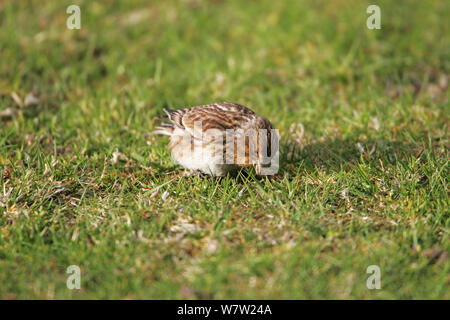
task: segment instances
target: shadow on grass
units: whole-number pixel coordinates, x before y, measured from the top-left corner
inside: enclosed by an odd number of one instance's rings
[[[364,142],[360,142],[356,139],[350,138],[348,139],[328,138],[322,141],[309,144],[302,148],[294,141],[290,141],[280,146],[281,151],[280,164],[280,173],[291,172],[293,170],[302,169],[310,171],[319,169],[326,172],[335,171],[342,169],[350,169],[362,161],[371,163],[375,163],[385,168],[393,165],[397,162],[412,157],[418,158],[422,153],[425,143],[416,143],[397,141],[390,141],[381,139],[371,140]]]

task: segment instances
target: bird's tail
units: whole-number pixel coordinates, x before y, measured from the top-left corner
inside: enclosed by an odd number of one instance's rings
[[[163,123],[155,128],[155,130],[151,133],[156,134],[172,136],[174,129],[174,125],[170,123]]]
[[[164,108],[163,110],[166,114],[166,116],[160,117],[155,118],[155,120],[164,120],[168,119],[172,122],[170,123],[163,123],[156,127],[154,131],[151,133],[155,134],[166,135],[171,136],[172,135],[175,128],[175,126],[172,118],[175,113],[176,115],[176,111]]]

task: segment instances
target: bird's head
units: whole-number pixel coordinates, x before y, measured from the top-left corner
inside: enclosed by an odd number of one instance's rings
[[[256,152],[257,156],[255,163],[254,161],[256,172],[258,175],[265,174],[265,168],[272,165],[271,161],[272,159],[278,151],[278,135],[274,129],[270,121],[263,117],[257,116],[255,123],[257,134],[257,139]]]

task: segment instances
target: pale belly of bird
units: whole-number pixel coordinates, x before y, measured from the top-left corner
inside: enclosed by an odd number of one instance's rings
[[[242,151],[236,147],[234,142],[232,147],[226,144],[226,140],[225,136],[218,135],[213,138],[209,137],[202,140],[194,137],[182,130],[177,131],[170,139],[170,147],[173,160],[178,164],[189,170],[195,171],[199,171],[206,174],[217,176],[224,176],[228,173],[235,171],[244,166],[251,166],[256,162],[256,158],[251,160],[248,153],[248,146]]]

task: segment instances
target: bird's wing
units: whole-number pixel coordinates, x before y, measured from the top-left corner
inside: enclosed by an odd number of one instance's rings
[[[227,102],[223,102],[221,103],[210,104],[179,110],[164,110],[167,114],[169,118],[174,125],[187,131],[195,138],[201,138],[201,135],[207,132],[213,132],[217,130],[222,132],[227,129],[232,129],[243,128],[255,117],[255,113],[251,110],[241,105]]]

